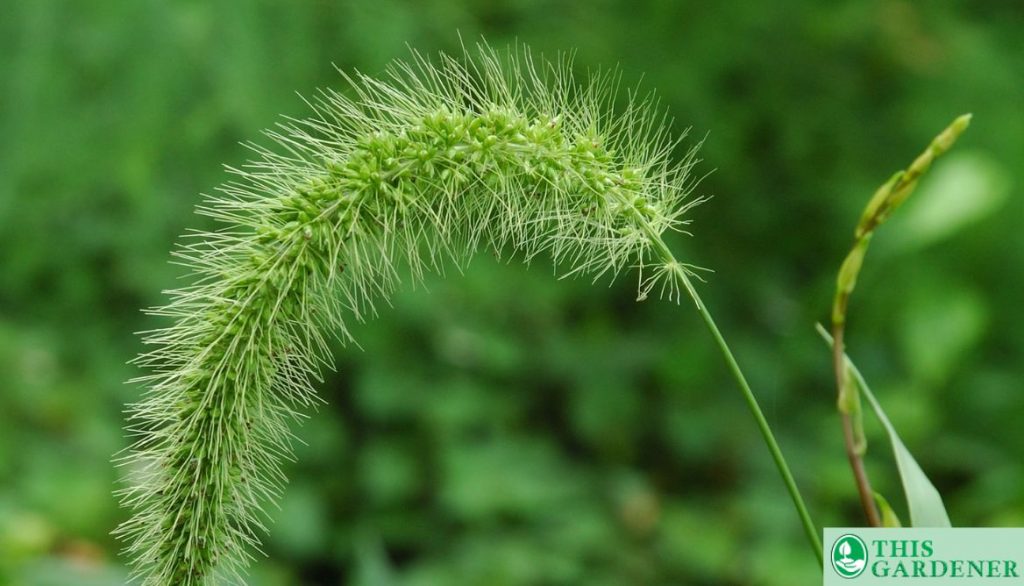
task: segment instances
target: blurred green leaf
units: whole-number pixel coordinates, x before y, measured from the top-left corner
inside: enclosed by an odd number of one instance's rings
[[[905,295],[904,308],[899,319],[902,326],[899,331],[907,357],[911,375],[916,382],[938,384],[944,381],[966,357],[968,351],[978,344],[986,329],[989,320],[988,309],[978,295],[964,287],[948,281],[943,282],[925,277],[920,277]]]
[[[998,211],[1006,202],[1010,186],[1009,174],[1005,168],[990,156],[980,152],[956,151],[946,155],[942,163],[931,170],[915,196],[908,201],[899,215],[892,220],[893,226],[890,247],[902,251],[914,248],[921,248],[950,237]]]
[[[281,501],[280,508],[273,516],[275,523],[268,539],[274,545],[290,555],[303,559],[311,559],[323,553],[328,543],[329,520],[325,513],[325,495],[308,482],[301,481],[290,484]]]
[[[355,586],[396,586],[394,572],[388,559],[387,554],[379,540],[364,536],[356,547],[355,575],[351,583]]]
[[[420,486],[423,478],[423,473],[415,458],[415,452],[412,446],[408,446],[394,441],[372,441],[361,449],[359,456],[359,483],[364,490],[366,506],[397,505],[410,501]]]
[[[548,443],[526,438],[499,438],[485,442],[475,442],[454,446],[445,453],[442,499],[451,514],[468,522],[486,522],[506,515],[519,517],[570,502],[580,491],[580,480]]]
[[[25,566],[21,572],[17,574],[10,586],[66,586],[72,584],[76,586],[120,586],[127,583],[127,573],[119,569],[102,565],[95,560],[86,560],[66,559],[55,557],[42,557]]]

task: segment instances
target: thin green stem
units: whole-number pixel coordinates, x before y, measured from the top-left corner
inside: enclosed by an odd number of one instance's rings
[[[823,562],[822,544],[818,536],[818,532],[812,520],[784,456],[758,403],[735,358],[712,317],[700,298],[692,288],[690,289],[699,312],[717,344],[734,378],[737,383],[752,414],[797,510],[807,538],[818,560],[819,564]],[[688,280],[685,274],[680,271],[680,279]]]
[[[673,264],[675,277],[692,298],[699,312],[716,343],[754,418],[797,511],[804,529],[805,535],[820,565],[823,561],[822,545],[818,533],[781,449],[745,376],[712,316],[692,284],[686,271],[675,259],[670,250],[659,235],[650,230],[647,235],[651,237],[655,250],[664,262]]]

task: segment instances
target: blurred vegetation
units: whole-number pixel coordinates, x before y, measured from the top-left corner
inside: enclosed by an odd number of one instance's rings
[[[862,523],[841,443],[827,352],[811,325],[827,317],[835,271],[868,195],[957,113],[974,112],[973,127],[876,243],[851,310],[848,346],[909,446],[942,492],[955,525],[1024,525],[1024,399],[1019,391],[1024,345],[1024,208],[1019,170],[1024,159],[1024,12],[1015,1],[679,2],[668,0],[566,2],[438,0],[302,1],[7,0],[0,10],[0,536],[0,583],[17,585],[121,584],[126,574],[109,531],[125,516],[111,495],[118,475],[110,456],[125,446],[121,408],[138,393],[125,362],[141,349],[132,332],[157,325],[137,310],[158,303],[179,272],[166,261],[175,236],[203,221],[190,213],[200,194],[224,179],[220,163],[240,165],[248,154],[239,144],[285,115],[307,111],[296,93],[342,84],[332,65],[374,72],[408,48],[453,50],[483,34],[495,46],[518,40],[548,54],[576,48],[579,69],[620,65],[627,83],[656,89],[678,123],[704,142],[701,191],[717,197],[694,211],[694,236],[672,242],[690,262],[715,269],[702,289],[759,395],[820,525]],[[547,265],[498,264],[484,255],[466,272],[402,293],[379,319],[354,330],[363,348],[343,348],[322,392],[329,403],[298,431],[305,442],[252,584],[444,585],[813,584],[819,579],[782,485],[695,312],[654,300],[636,304],[634,283],[555,282]],[[882,429],[868,428],[872,479],[905,519],[905,509]]]

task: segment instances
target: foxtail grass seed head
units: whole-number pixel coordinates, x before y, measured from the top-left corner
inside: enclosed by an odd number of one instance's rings
[[[345,324],[370,317],[403,280],[414,281],[451,263],[463,267],[481,247],[530,259],[548,254],[563,275],[613,276],[630,267],[641,267],[641,296],[657,290],[678,297],[678,289],[660,279],[676,279],[690,267],[665,257],[661,234],[686,225],[685,211],[700,200],[691,198],[693,149],[677,163],[670,159],[678,143],[654,100],[634,97],[623,111],[612,109],[619,76],[599,73],[580,85],[571,78],[569,61],[550,63],[521,50],[501,52],[482,45],[460,57],[422,58],[392,64],[381,78],[345,73],[346,92],[322,91],[312,101],[308,118],[287,120],[266,133],[274,146],[249,145],[257,155],[197,209],[221,223],[219,230],[188,234],[172,255],[189,270],[190,284],[170,292],[167,304],[150,311],[171,324],[144,334],[149,349],[134,361],[146,372],[135,381],[147,388],[142,399],[129,408],[127,428],[136,440],[122,460],[130,477],[120,496],[133,515],[117,531],[134,566],[134,578],[149,586],[182,586],[241,581],[267,527],[266,508],[276,503],[285,482],[281,463],[292,455],[293,424],[319,402],[313,387],[329,364],[327,334],[349,339]]]

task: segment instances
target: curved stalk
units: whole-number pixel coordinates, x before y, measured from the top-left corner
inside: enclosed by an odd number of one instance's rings
[[[677,143],[646,101],[635,101],[620,115],[606,112],[615,76],[595,76],[588,86],[576,87],[566,66],[535,61],[527,54],[499,54],[484,46],[477,55],[393,65],[383,80],[361,75],[349,79],[353,97],[326,91],[313,105],[313,117],[289,122],[268,133],[279,151],[255,147],[259,158],[245,166],[198,210],[220,222],[220,230],[196,233],[175,252],[178,260],[192,271],[193,284],[170,292],[171,302],[152,313],[174,320],[173,325],[144,334],[151,349],[136,360],[148,373],[136,380],[149,387],[146,396],[129,409],[129,429],[137,439],[125,459],[134,475],[121,500],[136,513],[117,530],[134,562],[135,576],[147,586],[203,586],[222,576],[239,583],[266,526],[265,506],[276,501],[284,487],[283,461],[292,456],[292,422],[319,401],[314,386],[330,363],[325,331],[347,337],[346,322],[375,314],[374,305],[396,290],[406,269],[413,280],[450,262],[461,267],[480,249],[515,250],[528,260],[543,252],[569,274],[614,275],[633,265],[655,267],[654,276],[640,282],[641,297],[659,282],[677,301],[683,288],[692,296],[742,391],[797,508],[816,555],[821,556],[817,534],[771,430],[727,345],[689,280],[689,268],[675,260],[660,235],[688,223],[683,214],[700,199],[690,199],[692,155],[675,164],[669,158]]]
[[[675,163],[669,159],[676,143],[648,101],[636,100],[614,117],[607,111],[615,76],[596,75],[583,87],[571,80],[567,65],[533,60],[528,53],[498,53],[483,45],[477,54],[394,64],[381,79],[360,75],[349,79],[351,95],[326,91],[312,105],[312,117],[286,122],[267,134],[279,149],[254,147],[259,157],[242,168],[198,209],[221,223],[216,231],[194,233],[174,254],[192,272],[192,283],[169,293],[171,301],[152,312],[174,323],[143,335],[150,349],[135,361],[148,372],[136,380],[148,386],[146,395],[129,409],[128,426],[136,440],[124,459],[132,474],[121,499],[135,514],[115,531],[125,542],[137,577],[147,586],[203,586],[224,578],[239,583],[266,528],[266,506],[276,501],[284,486],[283,462],[292,456],[292,423],[318,402],[314,386],[330,363],[326,331],[347,338],[346,321],[374,315],[374,304],[389,297],[407,274],[413,281],[450,263],[462,268],[479,249],[516,251],[526,259],[548,254],[568,274],[612,275],[652,257],[647,232],[655,234],[686,224],[685,211],[699,200],[690,199],[692,156]]]

